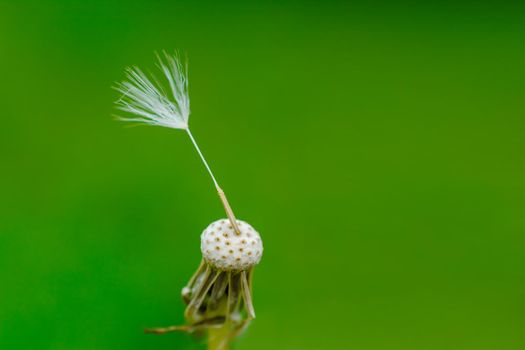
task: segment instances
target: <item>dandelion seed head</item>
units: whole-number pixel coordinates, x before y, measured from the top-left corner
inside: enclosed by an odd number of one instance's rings
[[[259,234],[247,223],[237,219],[237,223],[240,229],[240,235],[235,234],[234,230],[230,224],[229,219],[221,219],[209,225],[204,231],[201,236],[201,251],[205,260],[214,267],[221,270],[245,270],[259,263],[262,255],[263,247]],[[225,240],[218,238],[210,244],[210,238],[218,226],[222,238],[225,234],[229,238]],[[251,237],[246,236],[251,231]]]

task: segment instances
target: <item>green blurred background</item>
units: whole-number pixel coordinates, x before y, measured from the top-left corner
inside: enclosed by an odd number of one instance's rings
[[[117,94],[110,86],[122,79],[125,66],[136,65],[154,71],[154,51],[179,49],[189,57],[192,129],[239,217],[250,222],[264,237],[265,255],[256,270],[254,298],[258,318],[236,344],[236,349],[349,350],[413,349],[510,350],[525,348],[525,103],[525,7],[508,2],[488,3],[461,1],[440,3],[392,2],[359,3],[324,1],[235,2],[0,0],[0,94],[2,122],[0,129],[0,349],[200,349],[204,346],[187,335],[143,336],[142,327],[183,323],[180,290],[200,262],[199,233],[212,221],[225,216],[212,184],[184,132],[154,127],[128,128],[112,119]]]

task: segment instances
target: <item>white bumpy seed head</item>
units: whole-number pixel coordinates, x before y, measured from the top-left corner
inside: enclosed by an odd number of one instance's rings
[[[204,231],[201,236],[201,251],[206,262],[212,266],[220,270],[230,271],[234,270],[236,271],[245,270],[259,263],[262,255],[263,249],[262,241],[258,232],[254,230],[252,226],[242,220],[236,220],[241,234],[237,234],[228,219],[221,219],[210,224]]]

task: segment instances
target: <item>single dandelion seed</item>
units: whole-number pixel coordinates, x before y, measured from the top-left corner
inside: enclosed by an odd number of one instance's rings
[[[158,67],[165,79],[169,89],[165,90],[153,76],[149,76],[137,67],[127,68],[126,79],[115,87],[122,95],[116,103],[119,109],[132,115],[119,120],[185,130],[212,180],[227,215],[227,219],[220,219],[210,224],[201,235],[201,251],[203,258],[197,270],[188,283],[182,290],[182,297],[187,305],[185,312],[186,325],[161,328],[147,329],[147,333],[162,334],[175,331],[196,332],[208,330],[208,349],[223,350],[227,348],[230,341],[241,333],[255,316],[252,300],[252,285],[253,267],[260,262],[263,247],[259,234],[247,223],[236,219],[224,192],[221,188],[189,128],[190,102],[188,91],[188,72],[187,65],[183,65],[178,55],[165,54],[158,56]],[[219,232],[223,232],[223,237],[228,238],[225,242],[226,246],[244,246],[235,257],[228,257],[216,242],[220,242]],[[246,246],[247,238],[257,237],[257,241],[251,239],[251,246]],[[233,256],[234,250],[229,248],[228,253]]]
[[[190,130],[188,122],[190,113],[190,102],[188,90],[188,82],[187,65],[183,66],[177,54],[171,55],[164,53],[162,57],[158,54],[158,66],[166,79],[170,88],[169,96],[158,83],[154,84],[152,80],[158,82],[156,78],[151,79],[137,67],[131,67],[126,70],[126,80],[116,85],[115,89],[122,94],[121,98],[116,102],[117,108],[136,116],[130,117],[120,117],[119,120],[185,130],[196,150],[212,180],[222,202],[231,225],[235,228],[237,235],[239,230],[232,210],[223,191],[219,185],[213,173]]]

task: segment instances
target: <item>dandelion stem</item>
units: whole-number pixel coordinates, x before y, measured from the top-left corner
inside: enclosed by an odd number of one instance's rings
[[[204,164],[206,169],[211,177],[214,184],[218,193],[220,199],[223,204],[224,208],[229,220],[237,234],[240,235],[240,230],[237,224],[237,222],[233,212],[229,204],[225,194],[219,185],[215,177],[204,156],[200,149],[189,128],[185,129],[191,140],[196,150]]]
[[[231,325],[229,320],[225,324],[217,328],[209,328],[208,333],[208,343],[207,350],[228,350],[229,348],[230,335],[229,333]]]

